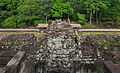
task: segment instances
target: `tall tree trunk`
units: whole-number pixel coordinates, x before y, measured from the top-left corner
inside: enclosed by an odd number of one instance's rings
[[[102,17],[100,11],[99,14],[99,24],[102,24],[101,19],[102,21]]]
[[[89,24],[92,24],[92,10],[90,13]]]
[[[68,15],[68,24],[72,23],[70,21],[70,19]]]
[[[99,24],[99,18],[98,11],[96,11],[96,24]]]
[[[48,20],[47,22],[48,18],[46,15],[46,25],[48,22]]]

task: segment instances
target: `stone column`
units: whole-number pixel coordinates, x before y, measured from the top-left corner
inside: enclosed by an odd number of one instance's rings
[[[81,66],[81,70],[80,73],[84,73],[84,66]]]

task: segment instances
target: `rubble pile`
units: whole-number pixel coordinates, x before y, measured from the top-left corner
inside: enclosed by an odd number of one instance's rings
[[[40,61],[41,60],[46,60],[47,62],[47,68],[50,69],[57,68],[70,69],[72,61],[73,60],[75,59],[76,55],[76,50],[77,52],[76,48],[76,44],[77,45],[71,37],[64,35],[60,35],[56,37],[50,37],[48,36],[45,42],[47,43],[45,44],[46,43],[42,43],[46,45],[43,46],[42,44],[41,47],[37,52],[36,59]]]
[[[44,38],[40,43],[39,41],[39,46],[37,47],[39,47],[35,55],[34,54],[34,58],[36,61],[34,62],[38,63],[42,62],[46,63],[43,65],[46,67],[46,71],[48,71],[48,72],[53,70],[56,71],[60,71],[58,70],[63,71],[61,70],[69,72],[72,70],[75,70],[72,68],[75,68],[74,65],[77,65],[77,68],[80,68],[80,65],[81,63],[88,64],[86,63],[90,64],[95,62],[93,61],[97,61],[98,57],[98,56],[102,56],[99,54],[99,49],[96,48],[97,46],[93,48],[92,46],[95,44],[88,43],[91,39],[92,38],[87,38],[87,37],[83,39],[78,35],[80,37],[77,37],[76,33],[75,35],[76,30],[74,30],[68,31],[67,29],[63,30],[60,29],[62,28],[57,28],[57,31],[53,29],[48,32],[46,37],[44,37]],[[40,71],[42,71],[42,68],[37,69]],[[59,23],[59,25],[62,24],[63,26],[63,23]],[[58,26],[54,24],[55,28],[56,27]]]

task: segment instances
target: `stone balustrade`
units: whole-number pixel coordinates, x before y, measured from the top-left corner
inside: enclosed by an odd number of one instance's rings
[[[19,73],[20,67],[20,65],[25,55],[25,52],[23,51],[19,51],[8,63],[4,68],[0,70],[0,73]]]

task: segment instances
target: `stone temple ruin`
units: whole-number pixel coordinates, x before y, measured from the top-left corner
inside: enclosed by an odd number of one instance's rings
[[[91,52],[88,51],[91,49],[84,50],[80,47],[81,45],[80,40],[80,36],[79,38],[77,30],[73,30],[70,25],[66,22],[55,22],[56,21],[52,22],[52,23],[48,29],[50,31],[48,31],[46,36],[42,42],[39,49],[36,53],[36,59],[40,65],[38,66],[37,71],[38,73],[42,73],[46,72],[51,73],[63,73],[61,72],[68,73],[73,73],[77,72],[84,73],[84,69],[86,65],[90,66],[86,71],[87,73],[91,73],[92,72],[90,67],[96,62],[99,60],[102,60],[102,58],[100,54],[99,55],[99,50],[95,49],[91,50]],[[44,68],[39,66],[42,66],[42,64],[46,67],[46,69],[42,69]],[[44,63],[39,63],[41,62],[45,62]],[[96,51],[98,52],[95,52]]]
[[[114,64],[113,66],[111,62],[108,62],[109,60],[111,61],[113,59],[110,57],[115,57],[109,52],[111,51],[102,49],[106,46],[102,43],[106,43],[107,41],[105,40],[109,40],[110,37],[110,41],[115,39],[120,41],[119,36],[104,36],[106,35],[98,36],[86,36],[80,35],[80,33],[79,29],[73,29],[71,25],[68,22],[64,21],[53,21],[48,24],[48,28],[46,30],[40,31],[42,30],[33,29],[34,32],[28,34],[29,31],[30,33],[30,30],[27,30],[27,34],[20,34],[4,35],[0,35],[0,73],[97,73],[97,71],[96,71],[98,67],[103,67],[100,69],[99,69],[99,72],[103,73],[103,72],[100,71],[103,68],[105,69],[104,73],[113,73],[119,73],[119,69],[115,69],[117,71],[115,72],[114,69]],[[119,48],[119,45],[116,46],[116,43],[114,46]],[[100,43],[103,39],[104,42]],[[103,46],[98,46],[101,44]],[[13,31],[11,32],[15,32],[17,31]],[[24,31],[22,30],[21,30],[22,32]],[[43,34],[42,35],[42,36],[39,35]],[[108,55],[105,54],[110,54]]]

